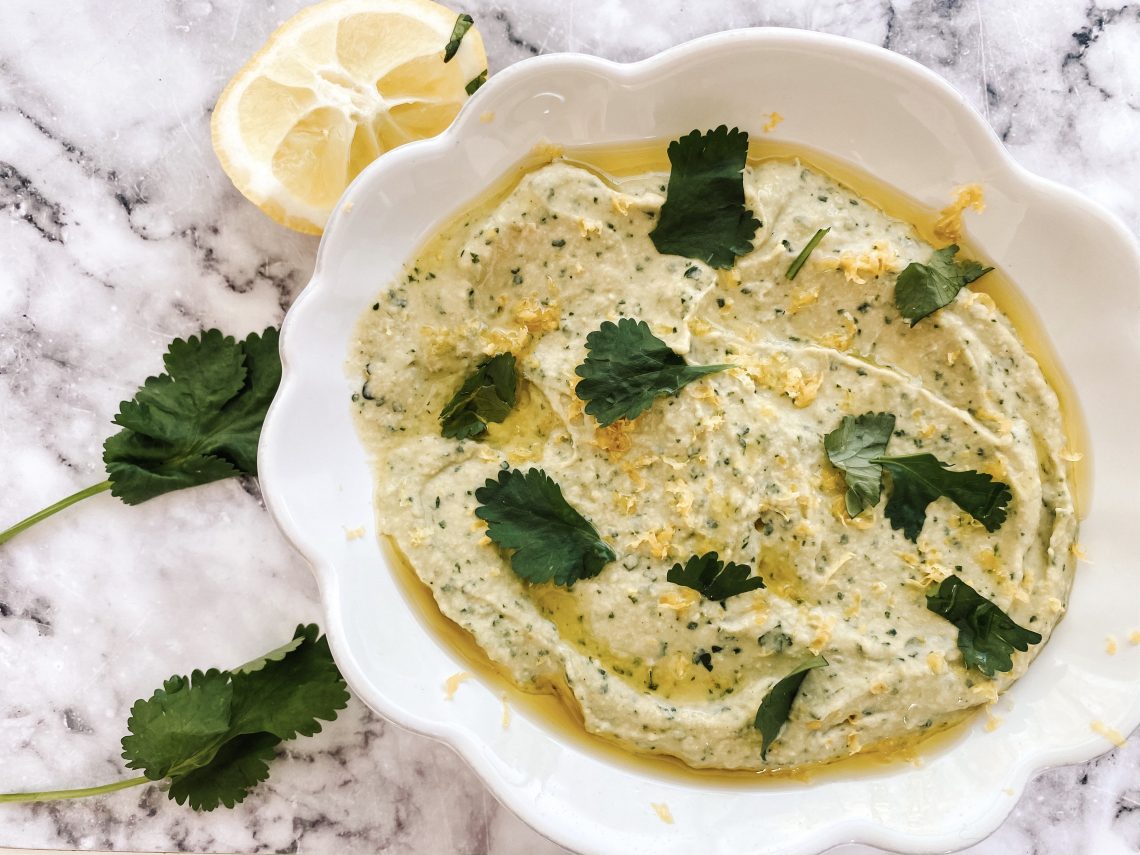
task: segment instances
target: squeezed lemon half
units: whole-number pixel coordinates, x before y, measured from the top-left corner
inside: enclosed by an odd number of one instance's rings
[[[467,30],[451,60],[444,62],[444,53],[459,15],[430,0],[326,0],[300,12],[278,28],[222,91],[211,118],[212,143],[221,165],[238,190],[277,222],[302,232],[320,234],[336,201],[355,176],[379,155],[406,142],[435,136],[450,124],[488,66],[481,37],[474,27]]]

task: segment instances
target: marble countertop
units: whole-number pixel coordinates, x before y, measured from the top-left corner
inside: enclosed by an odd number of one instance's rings
[[[4,525],[104,477],[99,454],[117,406],[159,362],[167,341],[213,325],[239,335],[277,322],[309,278],[318,241],[278,228],[234,191],[211,153],[208,124],[212,104],[226,80],[301,1],[173,0],[166,2],[5,0],[0,11],[0,519]],[[0,549],[0,791],[83,786],[124,777],[117,750],[129,706],[172,673],[242,661],[285,640],[297,622],[320,620],[318,592],[304,560],[292,552],[264,510],[255,481],[222,482],[131,508],[101,494]],[[1140,232],[1140,6],[1100,7],[1086,0],[523,0],[464,0],[484,36],[493,71],[533,54],[570,49],[628,61],[711,31],[758,24],[800,27],[845,35],[900,51],[945,76],[985,116],[1021,164],[1098,199]],[[291,743],[267,782],[235,810],[196,815],[151,786],[84,801],[0,807],[0,846],[180,851],[544,855],[562,852],[503,809],[451,749],[393,726],[355,702],[320,736]],[[1056,769],[1036,777],[1006,824],[971,855],[1140,852],[1140,746],[1131,743],[1083,766]],[[835,851],[865,855],[879,850],[849,845]]]

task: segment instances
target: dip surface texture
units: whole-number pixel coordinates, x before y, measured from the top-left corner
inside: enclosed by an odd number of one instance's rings
[[[568,685],[591,731],[640,751],[674,756],[695,767],[762,769],[810,765],[917,740],[991,701],[1021,675],[1041,645],[1014,655],[1014,670],[989,678],[963,667],[955,626],[926,607],[929,584],[954,572],[1025,627],[1047,637],[1061,616],[1072,578],[1077,521],[1064,457],[1066,442],[1057,398],[1007,319],[986,295],[965,288],[950,305],[911,327],[892,303],[896,276],[911,261],[926,262],[934,250],[907,224],[894,219],[820,173],[794,162],[768,159],[745,169],[746,202],[761,223],[751,251],[729,272],[658,252],[649,238],[664,197],[665,175],[649,175],[611,185],[588,170],[562,161],[529,172],[508,192],[454,220],[380,296],[360,322],[350,361],[363,383],[355,402],[361,436],[374,457],[379,531],[393,539],[448,618],[467,630],[493,661],[524,690]],[[917,545],[890,527],[881,503],[853,520],[845,514],[843,477],[827,462],[822,439],[847,416],[871,411],[897,415],[890,455],[930,453],[956,469],[979,469],[1010,485],[1009,518],[992,534],[946,498],[931,503]],[[619,556],[598,575],[567,588],[526,583],[512,572],[508,557],[485,537],[473,492],[504,467],[544,469]],[[622,316],[637,318],[692,364],[733,364],[656,402],[636,420],[601,428],[573,392],[589,332]],[[519,403],[479,440],[444,439],[438,414],[480,360],[508,350],[519,360]],[[715,603],[665,580],[671,565],[710,550],[753,569],[768,586]],[[763,760],[753,719],[764,695],[786,674],[817,652],[830,662],[806,676],[784,729]],[[784,273],[817,229],[831,227],[793,282]]]

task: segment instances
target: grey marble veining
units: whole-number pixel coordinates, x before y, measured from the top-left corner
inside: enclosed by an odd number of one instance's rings
[[[214,324],[238,335],[277,322],[310,275],[317,241],[275,226],[235,192],[213,158],[208,135],[209,110],[226,80],[300,1],[182,0],[162,2],[5,0],[0,9],[0,522],[4,524],[101,478],[100,447],[117,406],[158,363],[166,341]],[[319,619],[316,588],[304,563],[287,547],[263,509],[255,482],[233,480],[128,508],[103,494],[0,548],[0,790],[89,785],[124,776],[117,752],[129,705],[172,673],[203,665],[239,663],[287,638],[295,622]],[[1140,4],[1098,6],[1085,0],[768,0],[530,0],[514,3],[468,0],[487,45],[492,71],[536,53],[571,50],[631,61],[697,35],[744,25],[794,26],[846,35],[901,51],[945,76],[984,115],[1024,167],[1087,192],[1140,232]],[[450,749],[386,723],[355,702],[323,735],[290,744],[266,783],[236,810],[197,815],[172,803],[156,788],[129,790],[96,800],[0,808],[0,845],[192,851],[537,855],[562,853],[505,811]],[[1133,742],[1088,764],[1046,772],[1033,781],[1008,822],[971,855],[1140,852],[1140,748]],[[835,851],[863,855],[877,850],[850,845]]]

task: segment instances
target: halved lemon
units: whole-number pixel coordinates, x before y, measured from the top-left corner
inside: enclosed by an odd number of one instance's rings
[[[430,0],[327,0],[304,10],[283,24],[227,85],[216,103],[211,122],[212,143],[221,165],[238,190],[277,222],[302,232],[319,234],[338,198],[354,177],[380,154],[404,143],[436,135],[449,125],[464,102],[485,77],[487,65],[482,39],[474,27],[467,29],[451,59],[445,62],[445,47],[464,27],[456,25],[461,16]]]

